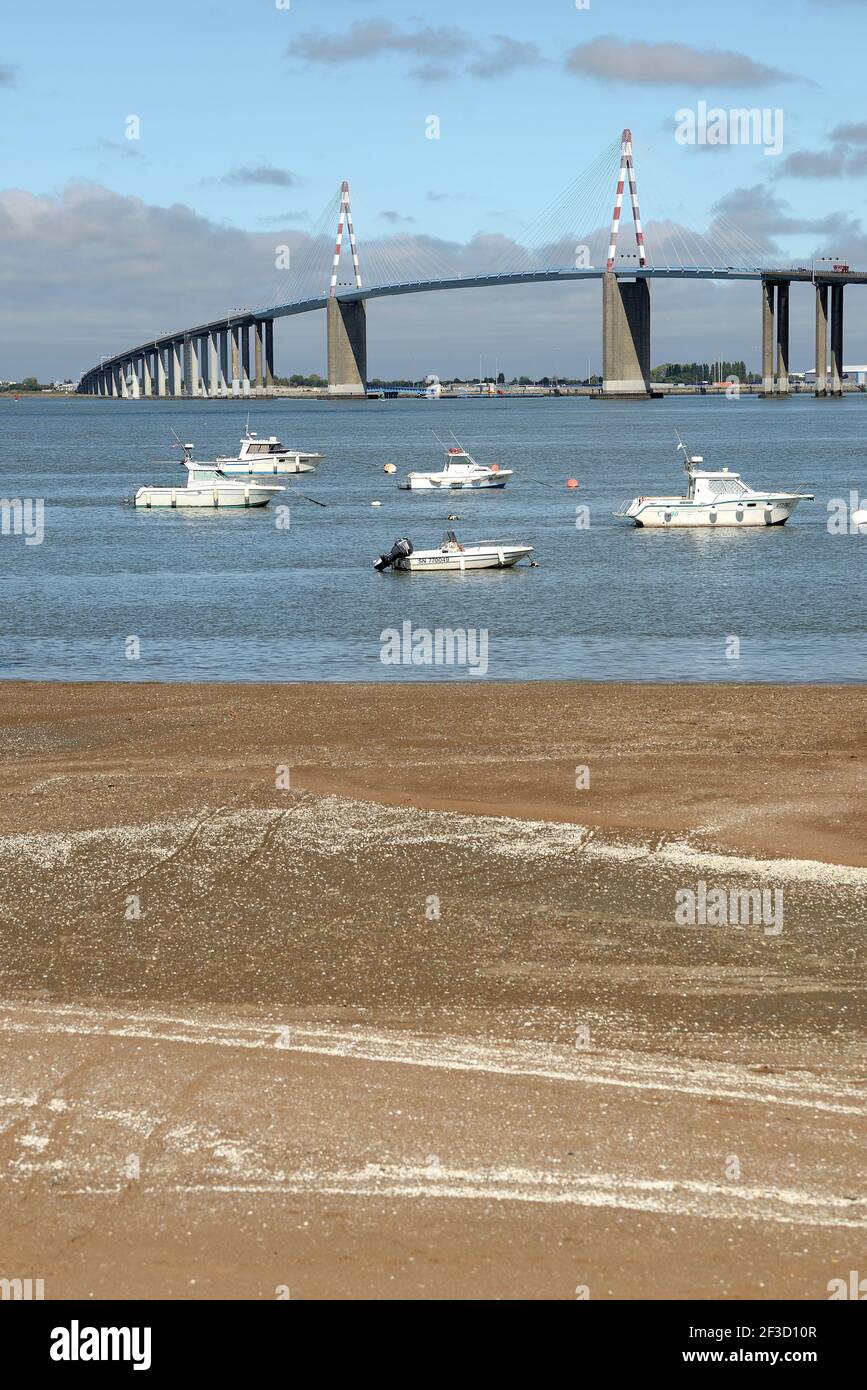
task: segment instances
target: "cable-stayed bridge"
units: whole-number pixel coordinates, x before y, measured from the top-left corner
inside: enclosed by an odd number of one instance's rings
[[[812,282],[816,298],[816,394],[842,395],[843,367],[843,296],[845,284],[867,282],[867,275],[844,264],[770,265],[768,251],[720,213],[702,235],[671,221],[653,222],[646,236],[641,220],[631,132],[627,129],[525,230],[519,243],[499,233],[480,236],[461,248],[416,235],[379,237],[360,251],[353,222],[349,184],[344,183],[293,262],[287,286],[272,303],[159,337],[108,358],[82,375],[79,392],[102,396],[247,396],[272,393],[274,373],[274,319],[325,309],[327,318],[329,392],[337,396],[364,396],[367,388],[367,300],[436,291],[602,279],[603,395],[613,398],[647,398],[650,393],[650,280],[755,280],[761,285],[763,394],[785,396],[789,389],[789,297],[792,282]],[[622,213],[627,206],[634,224],[634,247],[621,233]],[[615,205],[607,223],[613,189]]]

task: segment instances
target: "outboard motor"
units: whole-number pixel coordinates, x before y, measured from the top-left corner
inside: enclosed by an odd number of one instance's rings
[[[381,555],[374,564],[374,568],[381,572],[393,566],[397,560],[409,557],[413,552],[413,545],[408,538],[397,539],[388,555]]]

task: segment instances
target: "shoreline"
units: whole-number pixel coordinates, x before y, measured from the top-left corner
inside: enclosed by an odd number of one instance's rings
[[[223,775],[235,785],[252,776],[262,782],[275,765],[289,765],[295,789],[393,806],[586,825],[606,830],[689,835],[698,847],[770,858],[798,858],[867,867],[867,844],[862,830],[867,797],[867,685],[820,685],[585,682],[454,682],[288,683],[22,682],[0,681],[0,746],[5,754],[0,784],[10,791],[44,775],[96,774],[124,767],[146,781],[162,775],[167,758],[193,780]],[[14,765],[22,730],[31,729],[18,774]],[[576,768],[587,766],[586,787],[576,788]],[[203,762],[199,735],[206,726],[210,732]]]

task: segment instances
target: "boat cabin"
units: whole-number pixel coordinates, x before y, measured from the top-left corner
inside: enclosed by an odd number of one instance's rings
[[[726,498],[735,498],[751,494],[752,490],[742,482],[739,475],[726,468],[719,470],[706,470],[696,466],[704,462],[701,456],[693,456],[690,460],[688,471],[689,484],[688,499],[700,503],[707,503]]]
[[[259,439],[255,433],[251,432],[241,440],[241,449],[239,457],[241,460],[266,458],[270,456],[281,456],[289,452],[287,448],[275,435],[265,439]]]

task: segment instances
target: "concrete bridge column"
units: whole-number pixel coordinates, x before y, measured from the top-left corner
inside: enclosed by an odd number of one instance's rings
[[[645,278],[621,282],[613,272],[606,272],[603,277],[603,398],[624,399],[647,399],[650,395],[650,299],[648,282]]]
[[[265,323],[265,389],[266,395],[272,395],[274,388],[274,352],[273,319],[267,319]]]
[[[773,357],[775,314],[775,282],[768,280],[762,280],[762,387],[761,396],[765,398],[774,398],[774,361]]]
[[[174,339],[170,344],[168,350],[168,357],[170,381],[170,390],[173,397],[182,397],[184,388],[183,377],[183,339]]]
[[[777,391],[779,396],[789,397],[789,316],[790,282],[781,280],[777,286],[777,308],[776,339],[777,361]]]
[[[120,372],[120,384],[121,388],[120,393],[123,398],[128,398],[131,393],[131,385],[133,376],[131,359],[127,359],[121,363]]]
[[[251,392],[250,369],[250,325],[244,324],[241,329],[242,387],[243,395],[248,398]]]
[[[219,394],[224,397],[228,395],[229,361],[229,331],[227,327],[219,331],[218,374],[218,382]]]
[[[840,283],[832,286],[831,299],[831,395],[836,396],[843,396],[843,305],[844,285]]]
[[[327,306],[327,334],[328,392],[340,396],[367,396],[367,332],[365,303],[361,300],[346,300],[330,297]]]
[[[157,395],[164,398],[167,394],[166,354],[167,350],[164,346],[158,346],[155,351],[155,359]]]
[[[827,397],[828,342],[828,285],[816,283],[816,346],[815,369],[815,397]]]
[[[198,387],[197,376],[197,366],[195,342],[191,335],[186,335],[182,341],[181,356],[181,372],[179,378],[182,394],[188,397],[196,395]]]
[[[152,374],[151,357],[149,352],[145,351],[142,355],[142,389],[144,397],[149,397],[153,395],[152,384]]]
[[[240,340],[242,331],[239,325],[234,325],[230,331],[231,369],[231,393],[233,397],[239,397],[241,390],[241,366],[240,362],[241,352]]]
[[[196,372],[195,390],[191,393],[197,396],[207,396],[209,392],[208,370],[209,362],[209,339],[207,333],[193,336],[193,361]]]
[[[219,330],[212,329],[208,331],[207,340],[207,393],[210,398],[218,397],[220,388],[219,384],[220,374],[219,362],[220,350],[220,335]]]
[[[257,319],[254,324],[255,342],[255,395],[262,396],[264,389],[263,362],[263,322]]]

